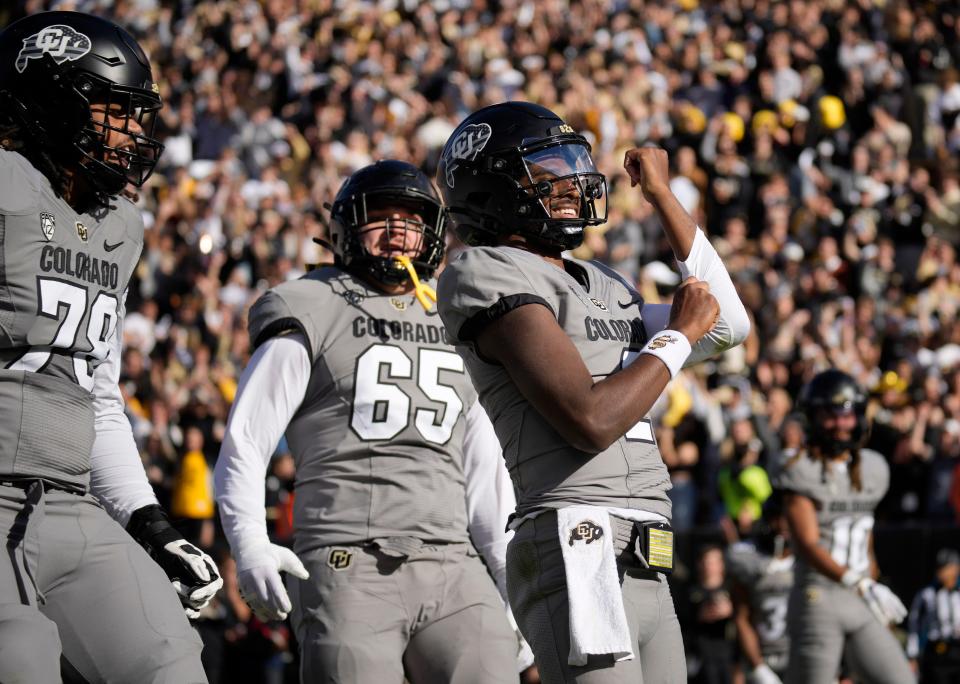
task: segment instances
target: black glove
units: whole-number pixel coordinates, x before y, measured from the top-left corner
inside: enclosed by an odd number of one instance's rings
[[[153,504],[140,508],[132,514],[126,529],[135,540],[141,544],[167,575],[178,594],[188,617],[197,618],[201,610],[224,584],[211,557],[184,539],[171,524],[160,505]]]

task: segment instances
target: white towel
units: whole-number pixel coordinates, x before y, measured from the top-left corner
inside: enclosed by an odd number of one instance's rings
[[[568,663],[575,666],[585,665],[589,655],[613,654],[616,661],[633,659],[630,630],[625,613],[613,545],[611,520],[605,508],[591,506],[572,506],[557,510],[558,529],[565,570],[569,608],[570,648]]]

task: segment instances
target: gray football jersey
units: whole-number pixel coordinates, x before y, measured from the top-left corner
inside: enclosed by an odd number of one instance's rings
[[[523,304],[546,305],[579,351],[592,376],[599,381],[633,361],[649,335],[641,315],[642,300],[638,293],[610,270],[592,262],[569,260],[569,269],[579,273],[580,280],[529,252],[509,247],[480,247],[466,250],[443,271],[439,283],[439,309],[448,333],[465,361],[481,401],[495,427],[517,495],[519,515],[577,504],[643,509],[670,517],[669,478],[656,444],[650,422],[645,418],[603,452],[593,455],[574,449],[521,394],[502,366],[482,359],[472,343],[477,333],[488,322]]]
[[[787,612],[789,595],[794,582],[794,571],[795,559],[793,555],[777,559],[758,551],[752,544],[739,543],[732,546],[727,554],[727,566],[729,574],[746,590],[751,611],[752,622],[758,636],[762,655],[771,667],[780,670],[784,669],[789,651],[789,639],[787,629]]]
[[[92,401],[93,371],[106,357],[120,317],[126,286],[139,258],[143,240],[143,223],[138,211],[125,199],[114,199],[111,206],[95,214],[78,214],[54,192],[48,180],[20,154],[0,149],[0,364],[0,404],[3,408],[0,424],[0,475],[35,476],[86,486],[95,427]]]
[[[775,488],[806,496],[811,499],[816,507],[820,538],[819,545],[829,551],[835,562],[857,572],[868,573],[870,565],[869,544],[874,522],[873,512],[889,487],[889,468],[883,456],[869,449],[862,449],[860,453],[861,463],[860,470],[861,490],[853,489],[848,466],[844,463],[833,463],[828,466],[821,461],[812,459],[805,450],[799,454],[786,452],[774,481]],[[797,582],[803,585],[814,583],[832,586],[837,584],[810,567],[799,557],[797,564]]]
[[[249,333],[254,346],[289,330],[300,331],[306,339],[313,366],[305,399],[287,428],[286,437],[296,463],[294,513],[295,541],[297,552],[334,544],[352,544],[393,537],[410,537],[429,542],[463,542],[468,540],[462,448],[466,411],[477,400],[461,359],[447,342],[437,311],[426,312],[413,295],[384,295],[336,267],[324,267],[267,291],[254,305],[249,315]]]

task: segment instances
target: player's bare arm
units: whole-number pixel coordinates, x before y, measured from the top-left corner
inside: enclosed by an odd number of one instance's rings
[[[805,496],[789,492],[784,495],[785,511],[791,534],[792,541],[798,553],[804,557],[810,565],[822,574],[835,581],[840,582],[847,568],[837,563],[831,556],[828,550],[819,545],[820,536],[815,507],[813,500]]]
[[[737,639],[745,658],[753,669],[763,664],[763,659],[758,636],[751,620],[750,605],[746,590],[738,581],[732,585],[731,593],[734,606],[734,620],[737,632]]]
[[[695,238],[697,227],[696,222],[685,210],[673,194],[669,185],[669,167],[667,151],[653,146],[629,149],[625,154],[624,167],[630,177],[632,186],[639,185],[646,200],[651,203],[659,215],[666,235],[677,260],[685,261],[689,255]]]

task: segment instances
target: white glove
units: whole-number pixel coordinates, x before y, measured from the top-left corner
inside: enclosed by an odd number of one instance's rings
[[[242,559],[238,559],[238,582],[240,594],[257,616],[264,621],[275,621],[284,620],[293,608],[279,573],[286,572],[304,581],[309,578],[308,572],[297,556],[289,549],[273,544],[268,544],[244,551]]]
[[[166,573],[177,593],[188,617],[192,619],[199,617],[200,611],[222,587],[223,581],[212,558],[185,539],[171,524],[162,508],[155,503],[138,509],[132,513],[126,529],[131,535],[150,555]]]
[[[783,684],[778,675],[765,663],[761,663],[750,672],[746,678],[748,684]]]
[[[164,545],[163,550],[189,569],[190,575],[181,572],[181,575],[189,580],[175,579],[170,582],[179,595],[186,614],[190,619],[198,618],[201,610],[218,592],[223,587],[223,581],[216,569],[216,565],[210,556],[183,538]]]
[[[892,590],[868,577],[859,576],[848,570],[842,578],[842,583],[854,589],[868,605],[876,619],[883,625],[896,624],[907,618],[908,612],[905,606]]]

